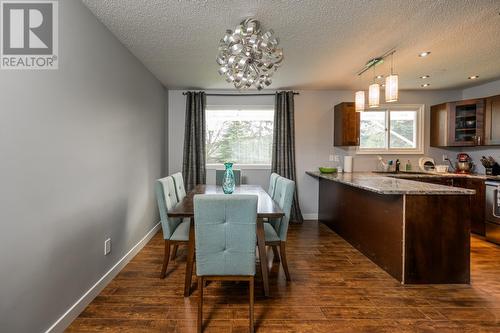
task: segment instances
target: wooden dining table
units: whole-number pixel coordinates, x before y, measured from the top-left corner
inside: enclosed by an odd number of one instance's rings
[[[269,278],[267,252],[265,246],[264,223],[264,219],[271,219],[284,217],[284,213],[278,205],[262,187],[257,185],[242,185],[235,188],[234,194],[253,194],[258,196],[257,218],[256,225],[256,234],[258,250],[261,268],[264,292],[265,296],[269,296]],[[187,194],[184,199],[168,212],[168,217],[187,218],[191,218],[188,248],[188,253],[185,278],[184,295],[186,297],[190,296],[195,252],[194,211],[193,196],[199,194],[223,194],[222,187],[214,185],[197,185],[194,189]]]

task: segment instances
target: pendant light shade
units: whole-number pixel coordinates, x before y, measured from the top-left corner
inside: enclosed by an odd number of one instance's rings
[[[386,102],[394,102],[398,100],[398,75],[394,74],[392,74],[386,77],[385,90],[385,98]]]
[[[368,96],[369,102],[369,107],[371,108],[375,108],[380,106],[380,88],[379,84],[375,83],[374,83],[369,86],[369,98]]]
[[[355,94],[355,111],[358,112],[363,112],[365,109],[365,92],[363,91],[357,91]]]

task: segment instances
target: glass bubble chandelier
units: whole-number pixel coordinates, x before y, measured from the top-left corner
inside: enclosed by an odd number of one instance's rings
[[[283,50],[278,47],[279,42],[272,29],[262,34],[259,21],[252,18],[248,18],[241,22],[234,30],[227,30],[226,33],[219,43],[219,52],[216,60],[219,67],[218,72],[225,77],[226,81],[234,84],[237,89],[246,89],[255,86],[259,91],[272,83],[272,76],[282,63],[283,59]]]

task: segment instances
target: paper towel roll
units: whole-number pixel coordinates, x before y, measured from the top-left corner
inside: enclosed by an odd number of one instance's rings
[[[353,170],[353,156],[344,156],[344,172],[346,172],[351,173]]]

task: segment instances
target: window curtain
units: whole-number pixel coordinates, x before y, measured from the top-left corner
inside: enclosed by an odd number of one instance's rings
[[[190,192],[197,184],[206,184],[205,148],[206,126],[205,114],[206,100],[206,96],[204,92],[187,92],[186,97],[185,131],[184,138],[183,163],[182,172],[186,188]]]
[[[299,205],[298,196],[298,189],[296,179],[295,148],[294,106],[294,95],[292,91],[285,91],[283,92],[277,92],[275,96],[275,107],[272,156],[272,171],[280,175],[296,182],[293,202],[291,210],[291,216],[290,220],[295,222],[302,223],[303,219]]]

